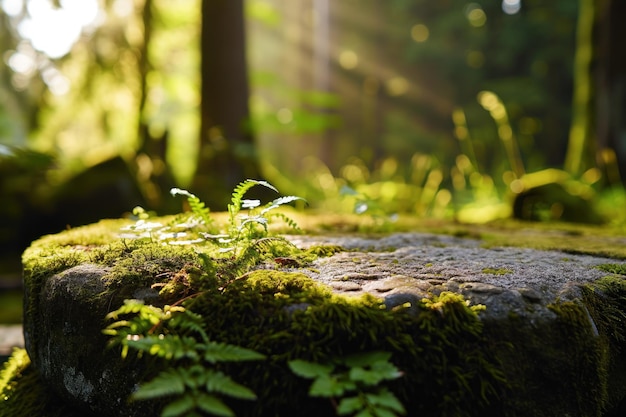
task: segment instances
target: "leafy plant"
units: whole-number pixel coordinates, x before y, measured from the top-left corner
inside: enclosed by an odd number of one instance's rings
[[[136,351],[139,357],[145,354],[162,358],[170,364],[153,379],[141,385],[130,397],[134,400],[151,400],[172,397],[161,412],[161,417],[171,417],[197,415],[202,412],[225,417],[234,416],[233,412],[221,398],[228,397],[243,400],[256,400],[256,394],[247,387],[236,382],[229,376],[217,369],[218,363],[263,360],[265,356],[255,351],[232,345],[210,341],[202,326],[202,317],[180,306],[166,306],[162,309],[136,300],[127,300],[120,308],[108,314],[107,319],[116,321],[109,325],[103,332],[112,336],[111,345],[122,345],[122,357],[127,356],[130,349]]]
[[[244,199],[245,194],[253,187],[259,185],[278,192],[274,186],[265,181],[247,179],[237,185],[233,191],[230,203],[227,208],[229,216],[225,230],[221,230],[210,214],[209,208],[194,194],[186,190],[178,188],[172,188],[170,192],[173,196],[185,196],[191,212],[190,216],[180,216],[173,222],[166,224],[149,220],[149,215],[142,207],[137,207],[133,210],[133,214],[137,219],[135,223],[122,229],[124,233],[120,237],[127,238],[144,238],[163,242],[174,245],[182,245],[208,243],[216,244],[225,252],[241,248],[243,251],[257,240],[267,238],[269,234],[268,225],[275,219],[279,219],[295,230],[299,230],[297,223],[285,214],[274,210],[280,207],[298,200],[304,201],[302,197],[292,196],[281,196],[262,206],[261,200]],[[242,209],[247,209],[247,213],[242,213]]]
[[[296,375],[313,380],[309,390],[309,396],[330,398],[338,415],[353,415],[357,417],[392,417],[406,414],[404,406],[391,391],[381,385],[384,381],[396,379],[403,375],[389,360],[392,353],[376,351],[364,353],[354,354],[337,360],[330,364],[322,364],[301,360],[293,360],[289,362],[289,367]]]
[[[198,197],[191,193],[185,190],[178,188],[172,188],[170,192],[172,196],[181,195],[185,196],[192,212],[197,216],[198,216],[202,223],[207,226],[211,226],[213,224],[213,220],[210,216],[210,210]]]
[[[260,200],[248,200],[243,198],[248,190],[258,185],[268,188],[278,193],[278,190],[266,181],[248,179],[238,184],[233,191],[232,195],[231,202],[228,206],[229,220],[228,236],[231,241],[248,240],[266,237],[268,233],[267,227],[271,219],[275,217],[280,218],[293,228],[298,229],[297,224],[288,217],[281,213],[271,212],[275,209],[285,204],[295,201],[304,199],[294,196],[288,196],[280,197],[262,206]],[[248,209],[248,214],[240,216],[241,209]],[[261,226],[260,230],[257,226]]]

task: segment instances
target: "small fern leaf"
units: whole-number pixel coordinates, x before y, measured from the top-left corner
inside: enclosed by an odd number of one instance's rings
[[[208,341],[208,336],[205,331],[203,327],[203,318],[201,315],[192,312],[186,309],[183,314],[178,315],[172,318],[169,323],[171,329],[176,329],[185,334],[195,333],[199,335],[204,341]]]
[[[120,315],[129,314],[135,314],[141,311],[141,309],[145,307],[143,300],[129,299],[131,300],[125,300],[123,305],[118,308],[118,309],[111,312],[107,314],[105,318],[108,320],[114,319],[115,321]]]
[[[139,389],[132,394],[131,398],[134,400],[145,400],[169,396],[183,394],[185,391],[185,375],[176,369],[170,369],[161,372],[159,375],[147,383],[140,385]]]
[[[279,218],[288,225],[288,226],[296,231],[301,231],[300,227],[299,226],[294,220],[282,213],[273,213],[269,216]]]
[[[268,212],[281,206],[295,201],[302,201],[306,202],[306,200],[300,197],[294,196],[284,196],[276,199],[266,205],[261,212],[261,216]]]
[[[233,345],[216,342],[210,342],[203,345],[198,345],[198,348],[203,347],[204,353],[204,360],[211,363],[222,362],[234,362],[245,361],[262,360],[266,356],[253,350],[252,350]]]
[[[304,378],[311,379],[329,376],[334,369],[334,366],[329,364],[322,364],[296,359],[288,362],[289,367],[293,373],[299,376]]]
[[[220,399],[216,396],[210,394],[200,393],[195,399],[198,408],[207,413],[218,416],[227,417],[234,417],[235,415],[233,411]]]
[[[185,416],[189,415],[188,413],[196,408],[196,402],[192,396],[187,395],[180,398],[168,404],[163,410],[160,417],[174,417]]]
[[[212,225],[213,221],[210,215],[210,211],[208,207],[195,195],[185,190],[178,188],[172,188],[170,192],[172,196],[181,195],[186,197],[190,208],[193,213],[200,218],[207,227]]]
[[[207,382],[206,387],[207,392],[216,392],[235,398],[249,400],[253,400],[257,398],[254,392],[248,388],[236,382],[222,372],[209,370],[206,373]]]
[[[273,186],[266,181],[247,179],[237,185],[233,191],[231,199],[231,203],[229,206],[229,212],[231,212],[231,206],[233,206],[232,210],[234,210],[234,215],[238,212],[241,207],[243,197],[247,192],[248,190],[257,185],[260,185],[270,189],[278,193],[278,190]]]
[[[162,335],[150,335],[145,337],[125,341],[126,345],[132,348],[140,351],[149,353],[150,355],[162,357],[168,360],[175,359],[189,358],[195,360],[199,359],[196,349],[197,342],[194,338],[188,337],[180,337],[176,335],[160,336]]]

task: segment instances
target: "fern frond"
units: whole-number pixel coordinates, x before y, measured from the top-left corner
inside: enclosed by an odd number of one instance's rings
[[[190,334],[194,333],[199,335],[205,343],[208,341],[208,336],[203,326],[203,317],[200,315],[192,312],[186,309],[185,312],[174,317],[172,319],[169,323],[171,329],[175,329],[182,333],[186,334]]]
[[[195,398],[195,403],[198,408],[207,413],[213,415],[225,417],[233,417],[236,415],[234,413],[221,399],[214,395],[202,393],[199,393]]]
[[[208,370],[206,372],[206,392],[217,392],[232,397],[240,399],[253,400],[257,398],[255,393],[248,388],[234,381],[234,380],[220,371]]]
[[[169,191],[173,196],[177,195],[181,195],[186,197],[192,213],[199,217],[202,221],[207,227],[211,227],[213,223],[213,220],[210,216],[210,209],[195,195],[185,190],[178,188],[173,188]]]
[[[134,400],[145,400],[174,395],[184,394],[185,390],[185,382],[186,374],[179,369],[175,368],[171,368],[161,372],[152,380],[140,386],[138,390],[132,394],[131,398]]]
[[[300,197],[294,196],[284,196],[276,199],[266,205],[261,212],[261,216],[268,212],[281,206],[295,201],[304,201],[306,204],[306,200]]]
[[[145,307],[143,300],[129,299],[124,301],[124,304],[117,309],[107,314],[105,317],[108,320],[117,320],[120,315],[130,314],[134,314],[138,313],[141,309]]]
[[[242,201],[243,197],[247,192],[248,190],[257,185],[260,185],[270,189],[278,193],[278,190],[273,186],[266,181],[247,179],[236,186],[233,191],[231,199],[231,204],[228,205],[228,211],[231,216],[231,220],[237,215],[241,208]],[[231,225],[233,224],[232,220]]]
[[[165,336],[159,335],[151,335],[143,337],[129,339],[123,342],[126,345],[141,352],[145,352],[151,355],[162,357],[168,360],[177,359],[188,358],[192,360],[198,360],[199,356],[197,350],[198,343],[194,338],[185,336],[181,337],[177,335],[169,335]]]
[[[268,218],[272,218],[275,217],[280,219],[291,228],[296,231],[300,232],[301,230],[298,224],[292,219],[283,213],[271,213]]]
[[[164,408],[161,414],[161,417],[176,417],[187,416],[194,415],[188,413],[196,408],[196,402],[193,396],[189,395],[185,395],[170,403]]]
[[[222,362],[232,362],[262,360],[266,356],[262,354],[250,349],[243,348],[238,346],[216,342],[210,342],[203,345],[198,345],[198,348],[202,347],[204,360],[211,363]]]

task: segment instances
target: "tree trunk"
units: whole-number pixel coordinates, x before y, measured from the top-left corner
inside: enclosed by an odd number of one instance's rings
[[[592,80],[592,64],[594,49],[593,32],[597,0],[579,0],[579,6],[576,45],[576,50],[574,60],[574,90],[572,108],[572,119],[567,150],[565,160],[565,170],[575,176],[581,175],[585,170],[594,166],[595,155],[594,136],[592,125],[593,121],[592,112],[592,99],[594,90]]]
[[[249,92],[245,51],[245,30],[243,0],[202,0],[201,58],[201,106],[200,145],[197,168],[192,187],[193,192],[214,209],[224,209],[234,186],[247,178],[260,179],[260,172],[253,138],[249,124],[249,110],[248,106]]]
[[[603,166],[608,183],[612,185],[620,185],[620,170],[622,176],[626,175],[626,120],[624,116],[626,112],[626,56],[623,52],[623,41],[626,37],[626,25],[621,21],[626,14],[626,3],[622,0],[597,0],[596,4],[598,8],[597,33],[597,45],[596,84],[596,113],[598,145],[600,152],[600,161]]]

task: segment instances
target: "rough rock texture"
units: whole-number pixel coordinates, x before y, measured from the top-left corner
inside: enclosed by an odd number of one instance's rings
[[[110,297],[101,297],[104,287],[102,278],[107,272],[106,268],[90,264],[83,264],[55,275],[46,280],[36,306],[30,305],[28,291],[25,297],[25,309],[24,332],[25,346],[34,365],[56,393],[78,409],[102,415],[134,415],[134,410],[125,406],[129,394],[139,380],[145,378],[145,373],[131,362],[120,361],[119,352],[107,349],[107,337],[102,334],[104,319],[111,306],[124,301]]]
[[[445,291],[461,293],[473,304],[484,304],[487,310],[480,315],[493,344],[514,344],[512,353],[502,355],[499,359],[509,363],[517,361],[528,364],[522,374],[512,374],[520,369],[517,363],[504,373],[510,372],[520,386],[535,384],[527,391],[539,400],[545,416],[555,415],[555,410],[567,410],[570,416],[600,416],[603,411],[599,405],[565,404],[561,391],[581,390],[589,392],[597,388],[600,395],[609,395],[605,402],[616,410],[626,396],[625,368],[623,359],[590,358],[588,369],[608,363],[615,375],[578,375],[577,355],[568,353],[597,346],[599,337],[597,325],[589,313],[581,320],[563,326],[553,304],[558,300],[583,304],[581,284],[592,283],[609,274],[597,268],[599,264],[617,263],[611,259],[565,253],[514,248],[481,248],[481,241],[437,235],[409,233],[391,235],[383,238],[346,236],[290,237],[291,242],[302,247],[323,243],[340,245],[347,250],[315,261],[310,267],[297,270],[331,287],[337,293],[355,295],[367,292],[384,299],[388,309],[402,305],[411,311],[423,297]],[[99,265],[83,264],[47,278],[37,300],[30,301],[27,284],[25,326],[25,343],[32,360],[44,379],[61,395],[78,407],[101,416],[133,416],[134,409],[123,406],[136,381],[145,380],[145,373],[131,362],[120,363],[118,354],[106,350],[106,337],[101,334],[104,316],[122,300],[99,295],[103,290],[101,278],[108,271]],[[133,296],[144,299],[156,296],[154,290],[138,287]],[[513,396],[513,410],[527,410],[533,407],[521,403],[530,399]],[[583,329],[582,333],[571,334],[566,331],[569,325]],[[558,349],[568,354],[556,359],[552,353]],[[610,387],[603,387],[608,381],[614,381]],[[269,269],[278,265],[263,265]]]
[[[292,242],[301,247],[322,243],[339,245],[350,251],[339,253],[330,258],[317,259],[312,268],[303,272],[329,285],[337,292],[356,295],[365,292],[384,298],[390,307],[410,301],[418,301],[429,294],[450,291],[461,293],[475,304],[484,304],[489,307],[483,314],[483,319],[504,319],[512,313],[529,319],[553,318],[555,314],[546,308],[547,304],[554,302],[558,297],[566,299],[579,297],[576,285],[593,282],[608,274],[595,266],[616,262],[611,259],[593,256],[569,254],[556,251],[543,251],[511,247],[483,248],[479,240],[469,239],[440,235],[406,233],[380,238],[364,238],[343,236],[318,238],[312,237],[293,237]]]

